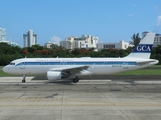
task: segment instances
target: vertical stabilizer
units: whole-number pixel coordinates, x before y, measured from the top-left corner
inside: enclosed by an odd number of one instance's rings
[[[154,40],[155,34],[156,33],[147,33],[147,34],[140,42],[133,50],[129,55],[124,58],[138,58],[149,59],[150,57],[151,52]]]

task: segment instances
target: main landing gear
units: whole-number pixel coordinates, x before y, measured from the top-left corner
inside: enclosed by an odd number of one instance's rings
[[[25,75],[23,75],[23,78],[22,83],[25,83],[26,82],[25,77]]]
[[[77,83],[79,80],[78,76],[77,78],[76,76],[73,80],[74,83]]]

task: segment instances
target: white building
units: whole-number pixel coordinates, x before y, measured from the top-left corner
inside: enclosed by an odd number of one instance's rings
[[[48,43],[45,43],[44,47],[49,48],[51,48],[51,45],[55,44],[51,42],[46,42]]]
[[[18,46],[18,44],[14,42],[10,41],[9,42],[6,38],[6,29],[4,28],[0,28],[0,43],[3,43],[1,42],[6,43],[12,46]]]
[[[125,42],[122,40],[118,43],[98,43],[97,46],[97,50],[106,49],[127,49],[129,47],[129,43]]]
[[[71,36],[66,38],[65,41],[61,41],[60,43],[60,47],[61,46],[67,49],[84,48],[88,49],[91,48],[96,48],[97,46],[98,41],[99,41],[98,37],[96,37],[89,35],[83,35],[80,37]]]
[[[161,34],[156,34],[154,40],[153,47],[158,47],[156,46],[161,45]],[[142,33],[142,40],[146,35],[148,33],[150,32],[146,31]]]
[[[2,28],[0,28],[0,41],[5,41],[6,39],[6,29]]]
[[[32,45],[36,45],[37,43],[37,34],[35,34],[34,35],[33,30],[29,30],[26,34],[23,34],[24,43],[24,47],[31,47]]]
[[[1,42],[6,43],[12,46],[18,46],[18,44],[14,42],[5,40],[4,41],[0,41],[0,43],[3,43]]]

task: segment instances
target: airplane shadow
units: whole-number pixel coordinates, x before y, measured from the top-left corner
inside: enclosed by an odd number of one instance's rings
[[[34,76],[31,80],[36,82],[37,81],[43,81],[47,84],[48,83],[58,84],[65,85],[74,85],[73,81],[69,79],[64,79],[52,81],[49,81],[46,76]]]
[[[126,81],[124,82],[130,81],[131,84],[133,82],[131,81],[144,80],[151,80],[155,79],[156,80],[160,80],[161,76],[159,75],[158,77],[157,75],[153,76],[149,76],[137,75],[139,76],[131,75],[120,75],[122,76],[116,75],[106,75],[100,76],[102,75],[95,76],[97,75],[93,76],[95,75],[91,76],[78,76],[80,80],[110,80],[114,81],[117,80],[122,81]],[[69,78],[53,81],[48,81],[46,76],[36,76],[32,78],[32,81],[36,82],[37,80],[37,82],[40,81],[45,81],[43,82],[47,84],[48,83],[58,84],[65,85],[74,85],[78,83],[73,83],[73,80],[71,79],[67,79]]]
[[[111,75],[110,77],[107,75],[97,75],[93,76],[79,76],[77,77],[81,80],[94,80],[107,79],[111,79]],[[34,80],[48,80],[47,77],[48,76],[35,76],[31,79]],[[69,79],[67,78],[61,80],[69,80],[70,78]],[[72,80],[72,79],[71,78],[71,80]]]
[[[52,81],[54,82],[48,81],[48,83],[50,83],[62,85],[76,85],[70,80],[71,81],[67,80],[60,80],[62,81],[59,80],[57,81]]]

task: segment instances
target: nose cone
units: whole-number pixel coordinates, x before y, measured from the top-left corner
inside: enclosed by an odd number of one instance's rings
[[[2,71],[3,69],[3,72],[7,73],[5,72],[7,71],[6,67],[3,67]]]
[[[3,70],[2,68],[3,72],[7,73],[11,73],[9,72],[10,70],[6,65],[4,68],[3,66]]]

